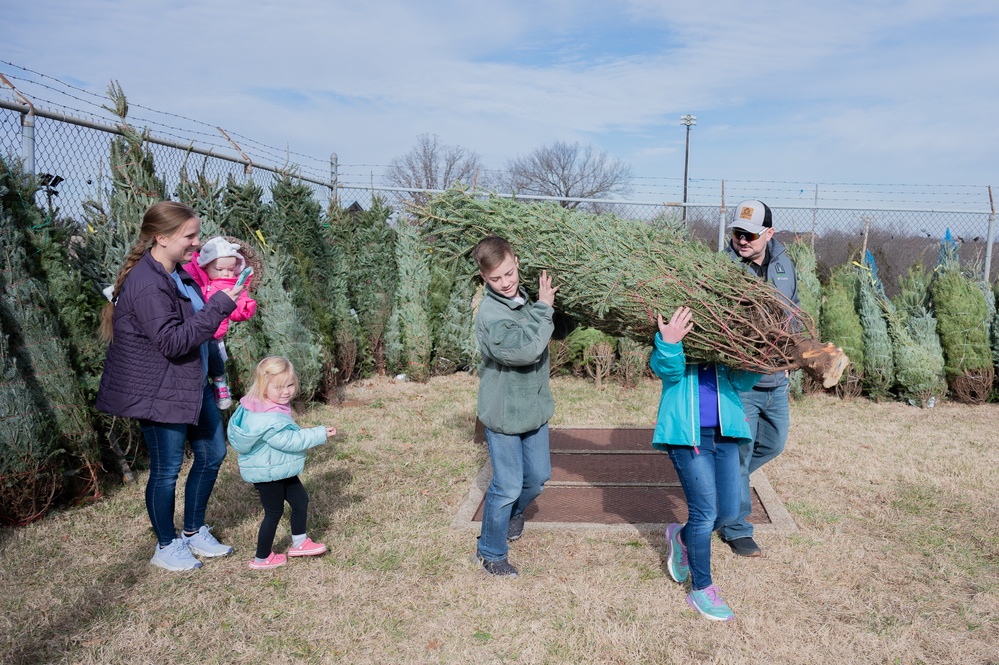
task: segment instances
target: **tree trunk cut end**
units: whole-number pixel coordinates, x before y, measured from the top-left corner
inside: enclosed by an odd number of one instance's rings
[[[821,384],[825,388],[831,388],[837,384],[850,363],[849,359],[842,349],[831,343],[824,344],[812,339],[801,339],[794,349],[796,364],[801,367],[808,375]]]

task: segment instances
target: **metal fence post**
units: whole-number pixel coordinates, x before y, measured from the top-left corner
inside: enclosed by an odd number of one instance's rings
[[[724,191],[725,183],[722,179],[721,186],[721,202],[718,225],[718,252],[723,252],[725,247],[725,231],[727,211],[726,212]]]
[[[815,191],[812,214],[812,224],[810,238],[811,248],[814,254],[817,221],[818,203],[818,197],[819,185],[815,184]]]
[[[983,280],[986,284],[990,284],[991,270],[991,262],[993,245],[995,238],[995,207],[993,198],[991,184],[988,188],[991,211],[989,217],[984,264]]]
[[[27,173],[35,175],[35,120],[33,111],[21,114],[22,136],[22,154],[23,170]]]
[[[338,193],[338,157],[336,152],[331,153],[330,162],[331,201],[335,204],[339,204]]]

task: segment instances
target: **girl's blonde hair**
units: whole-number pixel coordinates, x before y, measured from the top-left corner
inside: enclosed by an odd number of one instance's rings
[[[181,229],[188,221],[198,216],[193,208],[181,203],[170,201],[161,201],[150,206],[144,215],[139,235],[120,269],[114,284],[111,300],[102,310],[99,334],[104,342],[110,344],[113,339],[113,325],[114,303],[119,294],[122,284],[131,270],[151,246],[156,236],[160,235],[171,236]]]
[[[254,371],[253,381],[247,392],[248,395],[261,400],[265,399],[265,393],[271,381],[280,376],[290,375],[296,394],[299,388],[299,381],[293,365],[288,359],[278,356],[267,356],[258,363]]]

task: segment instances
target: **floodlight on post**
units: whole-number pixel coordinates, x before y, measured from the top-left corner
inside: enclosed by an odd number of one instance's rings
[[[689,165],[689,142],[691,126],[696,125],[696,116],[688,114],[680,117],[681,124],[686,126],[686,144],[685,151],[684,174],[683,192],[682,221],[686,225],[687,201],[688,167]]]

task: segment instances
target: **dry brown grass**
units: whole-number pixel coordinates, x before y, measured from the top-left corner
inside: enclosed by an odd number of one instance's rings
[[[313,452],[303,477],[311,493],[310,534],[330,545],[331,554],[264,573],[246,570],[261,510],[251,488],[240,480],[233,455],[227,459],[209,510],[209,522],[237,554],[190,573],[169,573],[147,566],[153,545],[140,487],[121,487],[97,505],[60,513],[23,529],[2,532],[0,548],[0,661],[7,663],[258,663],[262,662],[433,663],[999,663],[999,511],[996,499],[999,407],[946,404],[925,411],[897,403],[843,402],[821,395],[793,404],[789,447],[764,471],[800,527],[796,535],[762,535],[763,559],[740,559],[716,545],[713,575],[738,615],[735,624],[713,625],[686,609],[683,589],[670,581],[663,568],[661,534],[530,530],[512,548],[511,558],[523,574],[515,581],[490,580],[471,563],[475,533],[449,527],[487,453],[472,441],[476,380],[459,374],[422,384],[370,381],[348,386],[348,405],[313,411],[302,422],[335,424],[343,434],[331,445]],[[628,392],[612,384],[599,393],[578,378],[555,379],[556,426],[651,426],[658,386],[649,380]],[[288,546],[287,522],[283,523],[275,549]]]

